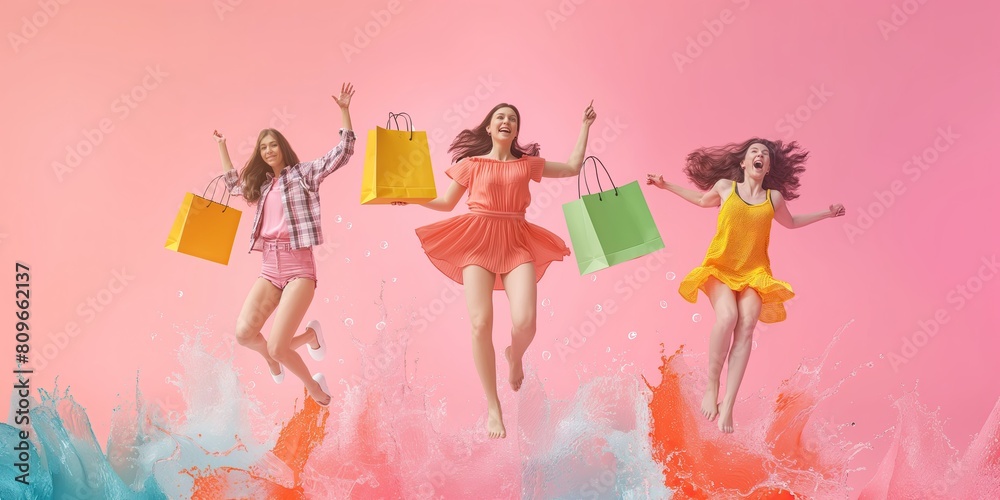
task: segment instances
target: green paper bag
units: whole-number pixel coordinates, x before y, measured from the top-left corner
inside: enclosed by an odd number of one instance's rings
[[[664,244],[646,202],[638,181],[619,187],[615,186],[612,179],[613,189],[591,194],[587,183],[588,194],[562,206],[581,276],[646,255],[663,248]],[[593,155],[584,160],[584,168],[592,158],[596,173],[598,162],[603,169],[603,163]],[[585,169],[581,168],[580,176],[586,181]]]

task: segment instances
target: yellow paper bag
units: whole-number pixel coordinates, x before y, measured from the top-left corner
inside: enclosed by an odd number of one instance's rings
[[[414,131],[408,115],[404,113],[390,113],[390,121],[402,117],[407,118],[407,130],[396,130],[379,127],[369,132],[363,174],[361,204],[386,204],[397,201],[412,203],[424,203],[437,197],[426,132],[422,131]]]
[[[187,192],[166,241],[165,248],[225,265],[228,263],[242,212],[222,203]]]

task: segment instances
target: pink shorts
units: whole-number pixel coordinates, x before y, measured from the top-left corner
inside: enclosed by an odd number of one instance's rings
[[[292,249],[290,242],[286,241],[273,240],[269,241],[265,240],[263,244],[263,262],[260,276],[266,279],[276,287],[283,290],[289,282],[297,278],[307,278],[313,280],[315,285],[317,280],[315,263],[311,247],[299,249]]]

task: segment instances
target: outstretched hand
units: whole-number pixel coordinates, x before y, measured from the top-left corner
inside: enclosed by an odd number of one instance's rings
[[[837,217],[846,215],[846,210],[842,204],[834,204],[830,206],[830,211],[831,217]]]
[[[213,135],[217,142],[221,144],[225,143],[226,139],[218,130],[214,130]]]
[[[332,96],[333,98],[340,108],[344,109],[348,109],[350,104],[351,99],[355,91],[352,84],[350,82],[342,84],[341,92],[339,96]]]
[[[662,176],[657,174],[648,174],[646,181],[647,185],[653,185],[661,189],[666,189],[666,183]]]
[[[596,112],[593,107],[593,99],[584,112],[583,119],[583,123],[588,127],[593,124],[597,117]]]

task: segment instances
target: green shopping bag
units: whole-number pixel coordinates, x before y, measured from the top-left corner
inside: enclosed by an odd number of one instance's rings
[[[663,249],[664,245],[637,180],[619,188],[611,181],[614,189],[591,194],[586,179],[585,169],[588,160],[593,160],[600,190],[598,163],[603,168],[610,179],[611,177],[603,163],[597,157],[591,156],[585,159],[579,175],[587,186],[588,195],[580,195],[580,185],[578,177],[578,199],[562,205],[575,255],[581,275],[588,274]]]

